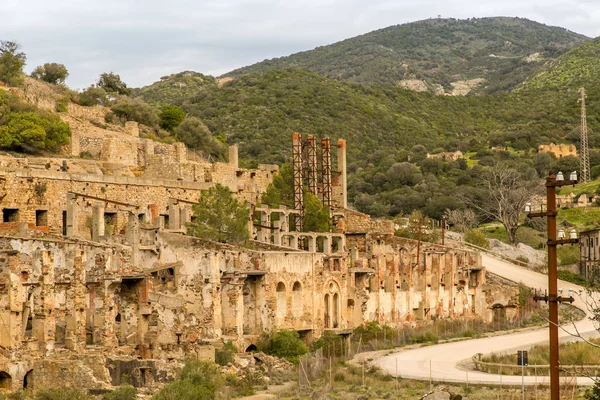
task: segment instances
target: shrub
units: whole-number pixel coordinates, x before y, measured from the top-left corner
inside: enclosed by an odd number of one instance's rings
[[[113,391],[108,393],[103,396],[103,400],[136,400],[137,396],[137,391],[133,386],[127,385],[122,385]]]
[[[60,113],[69,111],[68,110],[69,97],[64,97],[56,101],[55,110]]]
[[[215,354],[215,362],[221,366],[225,366],[233,361],[234,354],[238,352],[238,350],[230,341],[223,344],[223,348],[219,349],[216,349]]]
[[[529,261],[528,257],[527,257],[523,255],[519,255],[516,259],[516,260],[524,263],[527,264],[529,263]]]
[[[180,381],[176,381],[167,385],[152,397],[152,400],[213,400],[215,396],[215,392],[203,386],[196,385],[192,382],[188,380],[182,380]]]
[[[282,330],[267,336],[263,336],[257,346],[259,350],[271,355],[284,358],[291,362],[297,363],[299,360],[299,356],[308,353],[308,348],[305,343],[300,340],[298,332],[290,330]]]
[[[23,84],[23,67],[25,66],[26,56],[23,52],[19,52],[20,45],[18,43],[9,41],[0,41],[0,80],[11,86],[19,86]]]
[[[465,232],[464,238],[465,242],[470,243],[483,248],[489,249],[490,245],[489,241],[481,231],[477,229],[472,229]]]
[[[161,128],[171,132],[178,126],[182,123],[186,116],[185,112],[179,107],[175,106],[164,106],[160,114],[160,126]]]
[[[85,390],[81,390],[73,388],[51,388],[38,391],[35,397],[36,400],[87,400],[92,398]]]
[[[557,274],[558,279],[573,283],[579,285],[584,286],[588,284],[588,282],[585,278],[585,277],[577,273],[574,273],[568,270],[559,270],[558,269]]]

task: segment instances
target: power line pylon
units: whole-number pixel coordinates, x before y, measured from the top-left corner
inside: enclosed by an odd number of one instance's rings
[[[590,179],[589,145],[588,136],[587,122],[586,118],[585,89],[580,87],[579,92],[581,96],[579,100],[581,103],[581,135],[580,158],[581,180],[582,182],[586,183],[590,181]]]

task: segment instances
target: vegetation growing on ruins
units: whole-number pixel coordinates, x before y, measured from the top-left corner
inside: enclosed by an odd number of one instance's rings
[[[453,91],[450,83],[476,78],[483,78],[488,81],[476,88],[476,92],[490,93],[512,89],[545,63],[571,48],[585,42],[588,38],[561,28],[548,26],[521,18],[476,18],[463,20],[449,19],[431,19],[393,26],[325,46],[284,57],[268,60],[230,72],[224,76],[239,76],[244,74],[296,67],[307,69],[338,80],[379,85],[396,86],[400,80],[411,79],[423,80],[429,90]]]
[[[301,340],[298,332],[293,330],[282,330],[269,334],[263,335],[257,344],[258,349],[267,354],[287,359],[289,362],[298,363],[299,357],[304,354],[308,353],[309,350],[305,343]]]
[[[193,205],[193,211],[192,222],[188,223],[187,228],[188,234],[202,239],[234,244],[239,244],[244,242],[250,238],[247,223],[250,211],[247,205],[234,198],[229,188],[220,184],[216,184],[207,190],[202,191],[198,204]]]
[[[56,151],[60,145],[68,144],[71,131],[69,125],[61,121],[59,117],[22,101],[15,95],[0,90],[0,149],[15,150],[25,152],[38,152],[44,150]]]

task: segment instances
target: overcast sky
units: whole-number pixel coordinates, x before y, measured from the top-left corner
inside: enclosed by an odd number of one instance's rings
[[[130,86],[136,87],[151,84],[162,76],[186,70],[192,70],[216,76],[234,69],[270,58],[282,56],[328,44],[384,27],[438,16],[460,18],[499,16],[523,17],[550,25],[560,26],[591,37],[600,36],[600,0],[312,0],[94,0],[0,0],[0,40],[18,41],[28,58],[26,72],[45,62],[65,63],[70,73],[67,83],[73,88],[84,88],[94,82],[100,73],[114,71]]]

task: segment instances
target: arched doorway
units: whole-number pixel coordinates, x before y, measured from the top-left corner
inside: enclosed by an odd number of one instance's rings
[[[257,351],[257,346],[253,344],[251,344],[246,348],[245,352],[253,352]]]
[[[0,389],[11,389],[12,383],[12,379],[11,375],[4,371],[0,371]]]
[[[26,389],[32,389],[34,388],[33,375],[33,370],[30,370],[25,374],[23,382],[23,388]]]

